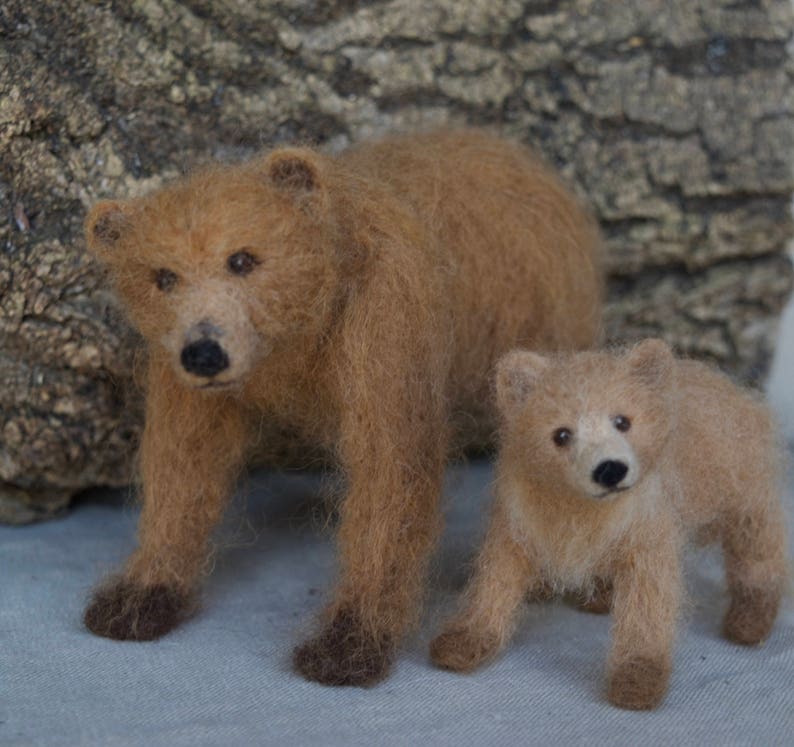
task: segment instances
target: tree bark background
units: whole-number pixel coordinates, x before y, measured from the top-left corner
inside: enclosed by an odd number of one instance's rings
[[[141,418],[140,398],[132,384],[134,336],[125,324],[98,268],[84,256],[81,223],[87,208],[97,198],[139,195],[207,158],[238,159],[278,143],[309,140],[334,150],[367,136],[444,124],[480,124],[537,146],[596,208],[608,241],[609,299],[607,330],[611,340],[661,334],[684,353],[715,360],[745,381],[761,381],[769,363],[778,316],[792,286],[792,271],[783,251],[792,233],[790,204],[794,183],[794,68],[789,47],[794,22],[790,0],[536,0],[329,0],[144,0],[105,2],[82,0],[4,0],[0,13],[0,521],[23,522],[51,514],[84,486],[127,483]]]

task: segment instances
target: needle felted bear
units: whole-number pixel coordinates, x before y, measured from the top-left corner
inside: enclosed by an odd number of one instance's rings
[[[416,616],[426,562],[439,528],[439,499],[444,465],[454,436],[490,432],[495,422],[487,402],[489,374],[497,357],[518,344],[538,349],[569,349],[591,345],[600,325],[601,291],[597,230],[591,218],[545,166],[526,150],[483,133],[462,131],[395,137],[330,156],[305,148],[281,148],[245,164],[209,167],[141,199],[97,203],[85,222],[88,248],[107,265],[130,318],[148,343],[145,425],[139,456],[143,503],[137,548],[118,578],[98,590],[85,613],[85,624],[96,634],[121,639],[154,639],[178,624],[188,612],[210,550],[210,537],[232,492],[237,475],[255,449],[262,419],[280,424],[334,455],[347,489],[341,506],[339,579],[317,635],[294,651],[295,666],[308,678],[331,684],[368,684],[385,675],[398,640]]]
[[[526,590],[544,583],[557,590],[590,588],[603,598],[609,588],[614,621],[608,671],[608,697],[613,704],[630,709],[653,708],[665,694],[671,668],[671,651],[682,592],[681,553],[689,537],[721,542],[731,603],[723,622],[726,637],[741,644],[757,644],[771,632],[787,575],[786,537],[781,499],[782,455],[770,414],[762,403],[701,363],[675,359],[663,341],[647,340],[622,354],[582,353],[548,358],[531,352],[511,351],[497,366],[496,388],[503,429],[491,523],[460,613],[431,644],[431,659],[444,668],[466,672],[494,655],[508,641]]]

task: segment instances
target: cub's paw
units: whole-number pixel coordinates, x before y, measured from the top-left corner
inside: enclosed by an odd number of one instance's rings
[[[527,592],[525,599],[527,603],[541,603],[553,600],[555,596],[554,588],[548,583],[544,581],[540,581]]]
[[[499,649],[499,641],[497,637],[492,635],[482,635],[463,629],[454,629],[440,634],[430,643],[430,659],[439,668],[460,672],[468,672],[473,670],[481,664],[495,655]]]
[[[612,605],[613,589],[611,582],[599,578],[595,580],[593,588],[587,593],[582,593],[577,596],[577,604],[580,610],[595,614],[608,614],[611,610]]]
[[[771,591],[763,589],[745,589],[733,590],[730,606],[724,620],[723,627],[724,635],[731,641],[744,645],[755,645],[761,643],[769,636],[777,616],[781,595],[779,591]]]
[[[184,593],[163,584],[147,587],[138,586],[128,581],[122,580],[96,591],[84,614],[84,623],[89,630],[99,636],[120,640],[150,641],[161,637],[179,624],[189,613],[189,599]]]
[[[375,684],[387,675],[393,658],[394,647],[387,635],[377,637],[366,631],[353,613],[342,611],[337,614],[316,637],[297,647],[293,653],[293,663],[298,672],[308,679],[325,685],[366,687]]]
[[[667,689],[670,675],[670,666],[665,662],[661,660],[643,657],[639,657],[619,664],[610,674],[608,684],[608,700],[614,705],[621,708],[633,710],[647,710],[655,708],[661,701]]]

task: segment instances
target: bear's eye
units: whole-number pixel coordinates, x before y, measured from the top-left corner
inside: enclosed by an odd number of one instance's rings
[[[624,432],[628,431],[631,427],[631,420],[627,417],[622,415],[618,415],[613,418],[613,424],[615,428],[619,431]]]
[[[227,257],[227,268],[234,274],[243,276],[249,274],[259,262],[253,255],[246,251],[239,251]]]
[[[154,272],[154,281],[158,289],[164,292],[170,292],[176,284],[178,280],[177,274],[166,268],[160,268]]]
[[[573,434],[571,430],[567,428],[563,427],[556,430],[553,435],[553,440],[555,444],[559,447],[563,447],[567,445],[571,439]]]

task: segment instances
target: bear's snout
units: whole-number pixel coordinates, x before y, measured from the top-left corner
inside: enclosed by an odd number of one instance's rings
[[[599,463],[592,472],[592,478],[594,482],[602,486],[610,489],[615,487],[624,479],[628,472],[628,467],[624,462],[616,460],[606,460]]]
[[[180,358],[183,368],[188,372],[195,375],[208,378],[214,376],[228,368],[230,364],[228,355],[217,341],[206,337],[185,346],[182,350]]]

